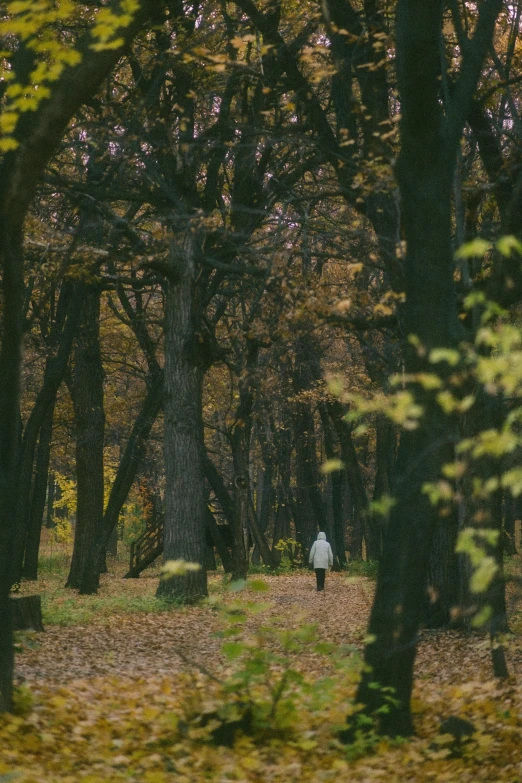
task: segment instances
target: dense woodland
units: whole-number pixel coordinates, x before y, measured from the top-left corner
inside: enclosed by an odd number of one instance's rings
[[[379,734],[411,735],[413,671],[419,628],[488,631],[494,676],[508,677],[503,636],[508,629],[502,557],[515,554],[515,521],[521,518],[520,401],[522,374],[520,316],[522,290],[521,3],[368,0],[184,2],[7,2],[1,18],[0,257],[2,268],[0,379],[0,707],[9,711],[13,697],[12,588],[37,578],[42,528],[75,536],[66,587],[82,596],[95,594],[121,538],[151,541],[165,560],[200,564],[158,582],[157,595],[189,606],[208,596],[207,574],[222,568],[232,581],[246,579],[253,564],[273,573],[283,565],[304,566],[318,531],[326,531],[337,571],[360,559],[379,562],[362,677],[355,697]],[[349,719],[343,741],[352,742],[356,731]]]

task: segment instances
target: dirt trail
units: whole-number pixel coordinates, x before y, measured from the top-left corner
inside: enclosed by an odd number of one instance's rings
[[[221,625],[220,614],[208,607],[194,607],[155,613],[120,613],[100,617],[89,623],[67,626],[48,625],[45,632],[37,635],[35,649],[26,649],[17,656],[16,678],[33,686],[51,681],[63,684],[79,679],[112,676],[134,679],[150,676],[172,676],[189,666],[178,653],[219,675],[224,663],[220,652],[221,640],[214,635]],[[270,589],[265,593],[240,593],[247,598],[270,603],[270,608],[260,616],[250,617],[246,626],[252,631],[257,623],[276,620],[279,627],[294,627],[305,622],[317,622],[320,638],[342,645],[354,645],[362,649],[373,592],[373,582],[363,578],[347,579],[344,574],[328,574],[325,593],[317,593],[314,586],[314,575],[306,574],[262,577]],[[488,646],[483,636],[424,631],[421,637],[417,661],[418,683],[436,676],[444,685],[475,679],[491,679],[491,669]],[[127,594],[130,602],[137,594],[153,594],[157,582],[153,576],[134,581],[105,577],[100,594]],[[518,670],[522,661],[522,648],[516,638],[509,646],[508,657],[512,671]],[[210,583],[211,595],[215,597],[221,592],[221,579],[213,577]],[[319,662],[312,657],[301,661],[302,668],[314,670]],[[90,600],[77,597],[78,602]]]

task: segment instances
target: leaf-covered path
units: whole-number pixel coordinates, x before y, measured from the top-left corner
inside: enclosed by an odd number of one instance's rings
[[[305,643],[293,654],[292,667],[312,683],[297,693],[281,729],[262,740],[241,736],[232,748],[208,742],[212,722],[206,724],[197,717],[225,710],[239,694],[226,694],[217,680],[225,680],[241,662],[227,660],[221,649],[223,640],[214,635],[224,622],[216,607],[219,602],[264,602],[263,610],[250,612],[240,637],[255,640],[257,627],[271,623],[278,630],[296,628],[305,623],[317,623],[319,637],[341,649],[346,660],[355,659],[363,644],[374,584],[368,579],[329,573],[325,594],[316,594],[313,573],[263,577],[269,591],[225,594],[220,578],[211,578],[210,593],[215,605],[167,610],[153,598],[158,576],[153,573],[135,582],[105,576],[99,596],[77,597],[57,586],[57,579],[40,582],[48,620],[45,633],[24,638],[17,660],[17,680],[31,690],[22,689],[22,715],[0,720],[0,774],[17,783],[103,783],[129,780],[135,783],[185,783],[240,781],[244,783],[316,783],[337,779],[362,783],[382,779],[393,783],[430,781],[472,783],[478,780],[516,782],[522,779],[522,690],[514,679],[501,684],[492,679],[488,645],[484,636],[424,631],[419,647],[413,705],[418,737],[399,745],[375,738],[368,747],[360,745],[347,751],[337,740],[335,730],[342,725],[355,688],[354,670],[328,677],[334,672],[335,654]],[[455,754],[446,737],[438,735],[439,722],[452,714],[472,721],[476,730],[472,743]],[[508,643],[509,670],[516,674],[522,659],[521,639],[517,634]]]
[[[187,669],[187,658],[217,673],[223,664],[220,654],[221,640],[214,635],[221,625],[217,613],[208,607],[194,607],[164,611],[133,611],[135,596],[153,596],[157,583],[157,575],[150,575],[135,581],[105,577],[99,597],[78,596],[62,590],[54,602],[55,613],[63,602],[72,602],[69,622],[77,615],[81,618],[90,610],[86,620],[69,625],[46,625],[46,631],[36,637],[36,649],[27,649],[17,658],[17,675],[34,686],[47,681],[57,681],[63,684],[79,678],[112,675],[127,677],[170,676]],[[333,573],[328,575],[325,593],[317,593],[314,587],[314,574],[301,574],[261,577],[270,590],[251,597],[271,605],[263,614],[264,621],[275,616],[292,628],[304,623],[317,623],[320,637],[339,645],[355,645],[362,648],[373,592],[373,581],[360,577],[348,578],[343,574]],[[489,649],[484,635],[424,631],[419,645],[417,672],[420,682],[433,678],[441,682],[449,683],[492,678]],[[509,646],[508,657],[511,670],[520,670],[522,650],[519,644]],[[223,593],[221,579],[214,577],[210,582],[211,598]],[[120,597],[115,606],[109,599],[114,593]],[[259,622],[253,615],[251,623]],[[184,660],[176,652],[181,650]]]
[[[45,633],[38,636],[36,649],[24,651],[17,659],[17,674],[33,685],[50,680],[65,683],[80,678],[108,675],[131,677],[145,677],[149,675],[170,676],[188,668],[187,664],[175,651],[180,650],[186,658],[217,672],[223,664],[220,654],[221,640],[213,635],[220,626],[219,618],[213,608],[197,607],[152,612],[130,612],[135,595],[152,596],[157,585],[157,577],[152,576],[134,580],[116,580],[113,576],[104,580],[101,592],[109,597],[114,590],[127,597],[128,609],[123,601],[118,603],[118,611],[107,614],[102,610],[96,615],[97,597],[80,596],[57,598],[54,605],[56,611],[61,602],[73,600],[81,618],[87,607],[93,607],[93,614],[88,621],[66,626],[47,624]],[[263,614],[264,619],[276,616],[293,627],[303,622],[317,622],[320,637],[339,644],[362,643],[373,591],[372,581],[361,578],[349,580],[342,574],[329,574],[326,592],[317,594],[312,573],[304,575],[261,577],[270,590],[250,597],[271,605]],[[213,598],[222,590],[221,579],[213,578],[210,583],[210,593]]]

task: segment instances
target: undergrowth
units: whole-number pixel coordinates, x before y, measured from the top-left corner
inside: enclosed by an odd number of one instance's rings
[[[87,623],[107,619],[116,614],[155,613],[164,612],[174,608],[179,609],[179,605],[171,601],[151,595],[133,596],[133,597],[113,595],[73,596],[69,597],[62,594],[44,595],[42,599],[42,612],[44,625],[55,625],[66,626]]]
[[[343,571],[347,572],[349,576],[360,576],[372,579],[376,579],[378,570],[378,561],[372,560],[362,561],[364,560],[355,559],[347,562],[343,569]]]

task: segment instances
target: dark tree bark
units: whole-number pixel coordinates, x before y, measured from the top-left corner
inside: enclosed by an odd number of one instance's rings
[[[233,567],[233,561],[227,547],[220,528],[221,526],[217,524],[213,514],[207,506],[207,529],[212,539],[213,545],[217,551],[221,560],[225,573],[232,573]]]
[[[506,555],[510,556],[517,554],[516,539],[516,521],[522,519],[522,511],[520,497],[516,498],[509,492],[505,492],[503,506],[504,513],[503,548]]]
[[[295,447],[296,491],[296,501],[298,525],[296,536],[306,556],[317,536],[318,530],[326,531],[326,516],[318,486],[319,480],[316,450],[316,439],[314,418],[308,402],[296,402],[293,418],[294,422]]]
[[[461,606],[459,598],[459,580],[460,570],[455,550],[458,533],[457,509],[451,513],[437,520],[434,528],[432,545],[429,559],[427,580],[425,625],[429,628],[445,628],[460,625],[461,611]]]
[[[292,522],[296,538],[299,527],[297,507],[291,483],[291,467],[292,453],[291,430],[291,417],[287,410],[283,415],[283,421],[280,429],[274,430],[274,438],[279,469],[280,481],[278,491],[278,512],[276,528],[282,532],[276,534],[275,528],[273,541],[274,547],[281,538],[290,538]]]
[[[13,630],[25,630],[44,631],[44,628],[42,619],[41,596],[37,595],[25,596],[12,595],[10,600],[13,619]]]
[[[5,178],[0,182],[0,255],[3,271],[2,285],[3,299],[2,337],[0,353],[0,712],[12,709],[14,660],[13,645],[13,626],[9,595],[13,580],[12,568],[16,528],[12,524],[12,511],[16,503],[16,467],[18,455],[19,431],[19,405],[22,329],[23,281],[22,226],[17,222],[13,225],[11,216],[5,206]],[[0,173],[6,177],[5,167]]]
[[[158,15],[163,6],[159,0],[144,0],[128,26],[119,31],[121,44],[115,48],[98,51],[91,47],[92,41],[89,35],[79,44],[83,55],[78,66],[66,69],[61,78],[53,84],[50,98],[42,102],[35,112],[26,112],[15,133],[19,146],[4,156],[0,168],[0,262],[2,269],[3,312],[0,357],[0,711],[12,709],[13,663],[12,625],[9,601],[16,530],[13,523],[12,510],[16,504],[16,468],[18,457],[18,439],[20,371],[22,356],[21,350],[23,333],[22,315],[24,286],[22,241],[24,220],[41,174],[55,150],[71,118],[80,106],[93,95],[103,79],[122,55],[129,43],[152,15]]]
[[[38,576],[38,565],[41,531],[44,517],[48,480],[54,412],[54,405],[49,405],[41,426],[38,447],[33,484],[31,494],[30,512],[27,533],[22,574],[23,578],[29,580],[36,580]]]
[[[265,420],[266,431],[261,424],[258,431],[258,438],[261,448],[263,468],[258,471],[256,512],[260,531],[265,535],[271,521],[275,498],[274,479],[274,464],[273,445],[269,440],[267,435],[268,429],[268,424]],[[260,560],[259,546],[255,545],[252,555],[252,562],[257,565]]]
[[[327,402],[327,409],[339,440],[344,472],[350,487],[355,515],[361,527],[366,549],[366,558],[375,560],[379,559],[381,552],[380,544],[381,536],[381,527],[377,518],[370,513],[369,502],[359,461],[353,441],[349,424],[344,420],[344,413],[341,403],[335,401]]]
[[[335,470],[329,476],[331,494],[332,524],[328,526],[327,536],[331,542],[334,556],[334,563],[339,567],[346,564],[346,558],[344,544],[344,528],[343,509],[342,486],[342,472]],[[335,449],[334,432],[328,413],[327,406],[322,403],[319,407],[323,432],[325,449],[325,453],[328,460],[338,459],[339,455]]]
[[[92,570],[88,580],[84,578],[84,590],[89,586],[91,592],[95,592],[98,586],[99,580],[96,569],[100,567],[104,553],[108,548],[109,542],[116,530],[120,513],[136,476],[137,471],[144,454],[147,441],[156,418],[163,404],[164,388],[164,373],[160,370],[152,381],[145,398],[128,440],[115,477],[104,514],[101,532],[95,538],[92,544],[93,549],[89,559],[89,564],[97,567]]]
[[[322,378],[316,342],[309,336],[302,336],[297,339],[295,349],[295,362],[292,374],[292,383],[297,399],[294,405],[293,418],[295,440],[296,490],[296,500],[300,528],[296,533],[306,558],[319,530],[326,532],[327,526],[326,512],[321,494],[317,455],[316,428],[311,405],[306,396]]]
[[[203,459],[204,451],[202,409],[202,384],[204,371],[197,331],[200,320],[200,308],[196,284],[199,234],[189,227],[180,229],[180,234],[172,239],[170,259],[170,273],[167,285],[165,335],[165,393],[164,410],[165,420],[164,449],[166,478],[165,509],[164,559],[183,559],[200,565],[200,570],[159,582],[158,594],[189,603],[196,602],[207,595],[207,579],[205,565],[205,530],[207,509]]]
[[[50,330],[49,341],[49,355],[46,361],[43,383],[32,409],[21,439],[17,471],[17,500],[15,511],[17,532],[16,537],[13,582],[19,582],[22,576],[22,569],[28,529],[33,523],[31,519],[36,511],[33,507],[33,470],[34,457],[39,436],[44,449],[45,437],[50,437],[48,432],[42,440],[42,427],[52,427],[52,417],[57,393],[65,374],[78,324],[83,294],[81,285],[65,281],[61,289],[56,314],[56,319]],[[34,480],[43,477],[36,472],[34,476]],[[33,546],[35,532],[33,527]],[[42,494],[41,486],[37,491]],[[37,528],[40,523],[36,521]]]
[[[397,167],[405,237],[407,241],[405,322],[407,333],[416,335],[427,352],[433,347],[453,347],[459,337],[453,270],[453,250],[451,240],[451,194],[457,149],[485,54],[489,47],[496,18],[501,8],[499,0],[487,0],[481,6],[475,33],[464,54],[452,101],[443,117],[439,97],[443,3],[422,6],[414,0],[399,0],[396,19],[397,67],[401,106],[401,150]],[[425,591],[430,548],[437,517],[423,489],[424,483],[438,480],[442,465],[452,457],[452,445],[457,437],[454,425],[428,393],[420,396],[425,415],[417,430],[402,433],[397,465],[396,504],[392,510],[380,565],[376,593],[368,629],[374,639],[365,650],[366,669],[356,696],[367,714],[377,717],[377,710],[386,705],[389,710],[379,718],[380,731],[393,735],[409,735],[413,730],[410,706],[417,633],[423,617],[422,601],[418,599]],[[406,358],[406,372],[413,373],[426,370],[430,365],[422,356],[411,350]],[[387,705],[384,688],[391,689],[397,703]]]
[[[256,523],[251,516],[250,472],[250,439],[252,427],[252,416],[254,401],[254,373],[257,366],[259,354],[259,345],[257,341],[250,339],[247,343],[245,368],[239,383],[239,403],[230,435],[230,439],[234,469],[235,501],[235,509],[233,533],[234,537],[234,549],[233,553],[234,563],[232,575],[233,579],[245,579],[248,573],[249,551],[249,526]]]
[[[272,549],[275,559],[276,564],[279,564],[281,555],[276,548],[279,541],[290,537],[290,531],[291,515],[288,506],[284,489],[281,483],[277,486],[277,505],[274,517],[274,525],[272,545]]]
[[[52,529],[54,526],[54,522],[53,518],[54,514],[54,506],[56,486],[55,473],[49,473],[48,481],[46,505],[45,518],[45,525],[47,529]]]
[[[264,533],[260,528],[254,506],[250,495],[248,498],[248,514],[249,526],[253,541],[258,548],[264,564],[271,568],[276,568],[276,562]]]
[[[104,375],[99,340],[100,289],[96,286],[87,285],[85,292],[80,328],[74,354],[74,370],[70,389],[75,417],[76,452],[77,506],[73,554],[66,586],[88,593],[92,592],[92,574],[98,575],[99,564],[90,561],[94,543],[101,533],[104,501],[104,470],[103,466],[104,430],[105,423],[103,385]]]

